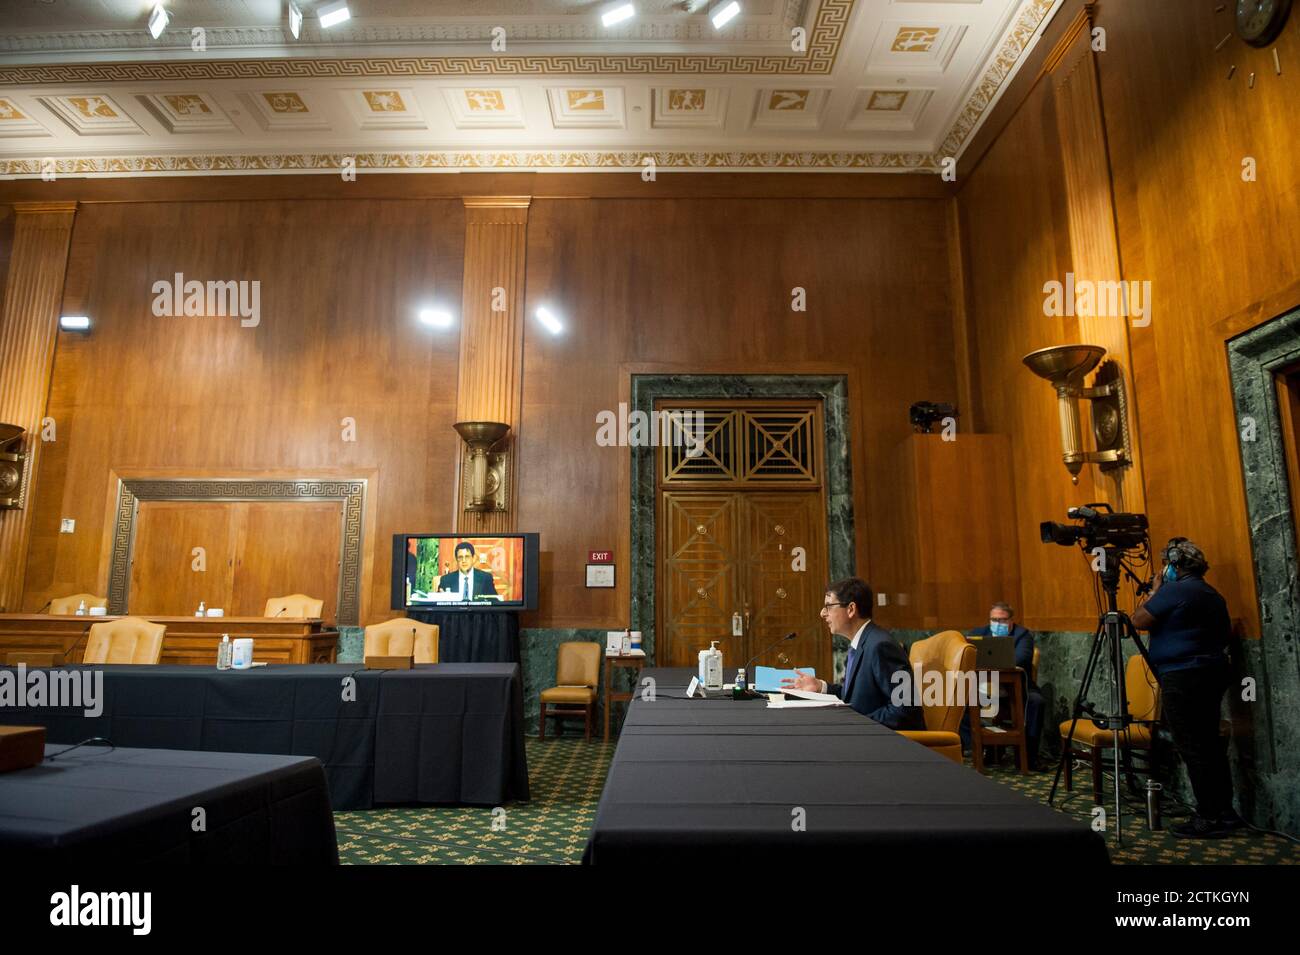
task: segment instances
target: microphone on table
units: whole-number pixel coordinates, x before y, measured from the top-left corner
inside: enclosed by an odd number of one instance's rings
[[[36,613],[40,614],[45,612],[52,604],[54,598],[49,599]]]
[[[275,615],[274,613],[273,617],[277,617],[283,614],[287,611],[288,607],[284,605]]]
[[[752,673],[751,666],[759,657],[783,643],[794,639],[798,636],[797,632],[792,631],[774,642],[753,656],[746,664],[744,668],[748,676]],[[754,683],[752,675],[749,680],[749,687],[746,691],[746,696],[756,697],[761,695],[752,690]]]

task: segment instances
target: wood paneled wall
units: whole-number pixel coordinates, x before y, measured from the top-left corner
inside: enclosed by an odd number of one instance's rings
[[[1040,543],[1037,526],[1044,520],[1065,521],[1067,507],[1098,499],[1091,466],[1084,469],[1076,488],[1062,463],[1056,400],[1051,385],[1029,372],[1020,359],[1034,349],[1080,340],[1078,317],[1043,315],[1043,283],[1052,279],[1063,281],[1072,264],[1064,171],[1057,144],[1057,117],[1050,84],[1040,82],[959,193],[958,204],[964,252],[972,388],[975,395],[975,419],[978,431],[1006,434],[1011,439],[1006,478],[1016,484],[1014,525],[997,530],[1019,549],[1022,586],[1018,615],[1028,626],[1046,630],[1095,628],[1091,578],[1077,551]]]
[[[388,617],[388,536],[397,531],[453,527],[459,439],[454,432],[461,330],[431,331],[414,320],[421,303],[460,301],[467,220],[457,199],[310,199],[88,203],[79,214],[69,261],[67,308],[90,313],[96,325],[88,337],[61,334],[48,407],[61,427],[37,499],[24,605],[33,610],[57,593],[104,588],[112,473],[338,474],[363,473],[374,481],[366,507],[377,515],[362,622]],[[908,433],[907,406],[915,400],[955,401],[948,203],[934,199],[661,199],[534,199],[528,226],[515,526],[543,534],[542,610],[525,621],[528,626],[614,627],[628,622],[629,460],[628,449],[596,446],[596,413],[628,400],[633,371],[847,374],[857,525],[857,569],[886,593],[908,592],[910,583],[896,567],[888,534],[903,486],[891,461]],[[153,317],[151,284],[179,272],[187,278],[261,280],[261,324],[242,329],[237,318]],[[585,589],[586,551],[613,547],[620,565],[617,591]],[[560,313],[568,328],[554,338],[531,317],[542,301]],[[895,626],[913,622],[891,605],[878,615]],[[806,289],[807,312],[790,309],[795,286]],[[356,420],[356,442],[340,438],[345,416]],[[78,520],[74,535],[58,533],[62,516]]]
[[[389,617],[388,541],[395,532],[450,529],[454,522],[454,482],[460,442],[453,429],[459,331],[430,329],[416,321],[418,308],[432,301],[460,301],[465,213],[459,200],[291,201],[88,204],[79,210],[69,256],[65,308],[91,315],[95,326],[87,336],[60,332],[48,408],[58,427],[58,440],[47,446],[36,496],[24,607],[38,609],[49,597],[76,591],[104,592],[112,474],[167,469],[172,474],[369,477],[366,509],[373,514],[373,560],[367,564],[362,603],[363,622]],[[153,282],[175,278],[260,281],[260,324],[246,328],[234,317],[155,317]],[[76,519],[74,534],[60,534],[60,518]],[[345,430],[345,418],[355,421],[355,441]]]
[[[1115,186],[1119,236],[1126,277],[1152,282],[1154,305],[1151,327],[1132,330],[1139,417],[1143,437],[1148,504],[1154,534],[1163,539],[1175,533],[1192,537],[1206,550],[1212,579],[1249,635],[1260,634],[1238,440],[1224,341],[1300,304],[1300,163],[1295,162],[1295,133],[1300,124],[1300,19],[1295,13],[1276,45],[1284,75],[1275,75],[1271,53],[1252,49],[1234,38],[1217,53],[1214,48],[1231,29],[1233,5],[1216,14],[1215,6],[1158,0],[1140,4],[1105,3],[1097,18],[1112,39],[1111,52],[1098,59]],[[1243,182],[1243,161],[1248,156],[1257,162],[1258,180]],[[1161,56],[1150,55],[1149,37],[1159,34]],[[1251,71],[1258,73],[1253,91],[1246,84]],[[1226,80],[1230,63],[1237,67],[1233,81]]]
[[[1152,282],[1152,324],[1128,329],[1147,510],[1157,543],[1175,534],[1190,536],[1204,548],[1212,566],[1209,579],[1223,592],[1245,635],[1259,635],[1259,619],[1225,340],[1300,305],[1300,164],[1294,163],[1294,130],[1300,127],[1300,54],[1300,26],[1295,17],[1276,43],[1284,74],[1275,76],[1271,52],[1250,49],[1234,37],[1217,52],[1214,47],[1232,30],[1233,6],[1166,0],[1132,3],[1103,0],[1094,6],[1095,24],[1106,30],[1107,49],[1096,58],[1122,275],[1127,281]],[[974,387],[983,430],[1008,432],[1022,480],[1017,483],[1025,611],[1041,627],[1090,620],[1093,610],[1085,576],[1051,552],[1041,562],[1027,559],[1029,519],[1048,519],[1092,494],[1090,467],[1073,490],[1061,465],[1048,386],[1016,367],[1018,352],[1079,339],[1078,322],[1042,318],[1043,283],[1072,269],[1065,167],[1081,160],[1061,138],[1056,105],[1049,78],[1042,79],[960,190],[957,201],[963,230]],[[1243,160],[1255,159],[1258,180],[1243,181]]]
[[[16,609],[21,600],[25,559],[32,533],[34,492],[47,445],[42,425],[64,292],[64,281],[76,204],[72,202],[20,203],[14,207],[14,226],[3,308],[0,317],[0,422],[18,426],[26,432],[12,451],[21,451],[25,459],[22,482],[16,495],[24,507],[0,512],[0,608]]]
[[[629,450],[596,446],[596,414],[630,400],[630,377],[634,372],[767,373],[839,373],[848,375],[858,571],[884,592],[905,592],[890,550],[889,521],[905,488],[893,462],[895,449],[911,432],[906,409],[914,400],[956,400],[945,203],[920,200],[535,200],[530,210],[523,415],[519,445],[520,527],[539,530],[548,554],[543,566],[542,593],[550,595],[546,624],[558,626],[625,626],[629,603]],[[616,591],[586,590],[583,576],[586,551],[613,547],[619,564]],[[552,337],[531,316],[543,301],[561,314],[568,328]],[[890,605],[878,615],[892,625],[908,626],[905,614]],[[807,312],[792,312],[792,288],[807,290]]]

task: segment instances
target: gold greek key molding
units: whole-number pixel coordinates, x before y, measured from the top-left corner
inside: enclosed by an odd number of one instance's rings
[[[81,157],[54,160],[55,176],[94,175],[155,175],[279,173],[341,173],[344,159],[353,159],[358,171],[393,172],[570,170],[575,171],[643,171],[643,158],[653,158],[657,170],[851,171],[864,170],[937,172],[938,159],[927,153],[853,152],[827,152],[647,151],[480,151],[405,152],[152,155]],[[0,158],[0,175],[27,178],[41,176],[41,158]]]
[[[807,52],[796,54],[606,54],[584,53],[511,56],[503,55],[372,58],[310,58],[129,62],[8,66],[0,69],[0,85],[216,80],[401,77],[438,77],[578,75],[649,75],[653,74],[826,75],[832,71],[856,0],[822,0],[808,36]]]

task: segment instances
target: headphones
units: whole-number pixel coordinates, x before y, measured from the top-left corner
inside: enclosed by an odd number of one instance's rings
[[[1164,555],[1164,562],[1175,567],[1175,569],[1181,569],[1184,564],[1188,562],[1188,555],[1178,546],[1188,540],[1186,537],[1174,537],[1169,540],[1165,548]]]

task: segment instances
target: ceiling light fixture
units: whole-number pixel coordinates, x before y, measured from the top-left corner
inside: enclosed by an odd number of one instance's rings
[[[303,15],[298,5],[291,0],[288,5],[288,10],[290,30],[294,39],[299,39],[303,19]]]
[[[601,17],[603,27],[610,27],[625,20],[632,18],[636,12],[635,6],[631,3],[625,3],[610,9],[603,13]]]
[[[158,39],[165,29],[169,22],[170,16],[160,3],[155,3],[148,22],[148,28],[151,35],[154,39]]]
[[[62,329],[70,331],[88,331],[91,323],[89,317],[84,315],[66,315],[60,317],[59,324]]]
[[[534,313],[536,317],[546,329],[554,335],[560,334],[564,329],[562,322],[545,306],[539,306]]]
[[[351,15],[346,0],[336,0],[336,2],[326,4],[319,9],[318,14],[321,28],[327,29],[350,19]]]
[[[715,29],[721,29],[741,12],[741,7],[737,0],[730,0],[730,2],[725,3],[715,10],[710,16],[713,25]]]

